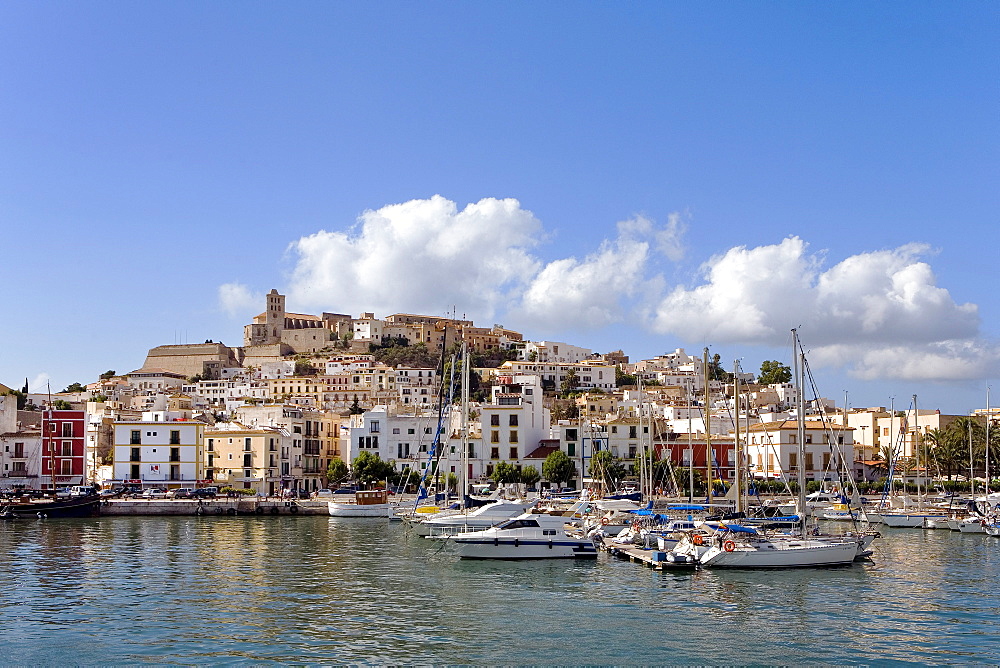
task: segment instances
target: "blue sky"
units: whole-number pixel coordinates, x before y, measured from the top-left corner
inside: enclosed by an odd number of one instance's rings
[[[7,275],[0,343],[0,383],[89,382],[106,369],[135,370],[153,345],[212,339],[239,346],[243,324],[262,309],[262,294],[277,287],[296,311],[465,313],[481,324],[503,323],[529,336],[647,357],[679,347],[710,350],[755,371],[765,358],[790,362],[788,330],[798,326],[823,394],[859,406],[898,404],[916,393],[922,406],[960,413],[984,405],[987,386],[1000,370],[998,273],[1000,20],[996,3],[503,3],[15,2],[0,4],[0,259]]]

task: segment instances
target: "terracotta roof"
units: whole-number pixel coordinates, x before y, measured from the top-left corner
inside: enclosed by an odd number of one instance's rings
[[[529,454],[525,456],[525,459],[544,459],[554,452],[560,449],[558,445],[541,445]]]

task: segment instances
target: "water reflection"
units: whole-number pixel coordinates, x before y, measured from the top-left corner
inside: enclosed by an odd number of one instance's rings
[[[745,663],[996,662],[1000,654],[992,644],[1000,598],[990,587],[998,576],[1000,540],[943,531],[888,531],[873,564],[828,570],[656,572],[601,555],[596,562],[464,562],[446,546],[382,521],[283,516],[262,518],[184,517],[30,521],[0,524],[0,558],[8,586],[0,590],[0,619],[6,631],[0,657],[3,664],[124,663]]]

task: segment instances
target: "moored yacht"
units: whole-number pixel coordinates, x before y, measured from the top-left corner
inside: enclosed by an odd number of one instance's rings
[[[597,549],[592,541],[583,537],[571,536],[566,530],[564,517],[535,511],[524,513],[499,525],[484,530],[457,534],[443,537],[454,544],[460,557],[464,559],[492,559],[515,560],[564,558],[596,558]]]

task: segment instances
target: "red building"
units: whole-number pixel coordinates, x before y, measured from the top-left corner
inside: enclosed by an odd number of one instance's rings
[[[41,489],[50,489],[60,487],[85,484],[85,460],[86,412],[79,410],[45,410],[43,414],[42,433]]]

